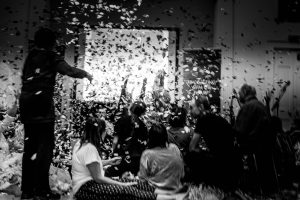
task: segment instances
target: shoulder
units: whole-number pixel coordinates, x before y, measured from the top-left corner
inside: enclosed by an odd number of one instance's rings
[[[120,125],[130,123],[131,121],[131,117],[129,116],[125,116],[121,117],[121,118],[117,120],[116,125]]]
[[[80,146],[80,142],[79,144],[79,146],[78,143],[77,143],[74,148],[75,150],[77,149],[79,154],[89,155],[92,154],[98,154],[97,148],[93,145],[90,143],[86,143],[82,144],[81,148]]]
[[[58,52],[50,51],[49,52],[50,56],[51,55],[55,62],[62,61],[64,61],[64,57],[63,57],[58,54],[56,53]]]
[[[260,101],[256,99],[253,99],[246,103],[241,107],[241,111],[242,109],[244,110],[248,112],[248,111],[251,112],[258,112],[265,113],[267,110],[264,104]]]
[[[85,145],[82,146],[87,150],[92,151],[97,151],[97,149],[94,145],[90,143],[86,143]]]
[[[146,156],[151,155],[156,153],[151,149],[147,149],[143,151],[142,155]]]
[[[169,143],[168,148],[170,150],[175,150],[175,151],[180,149],[177,147],[178,146],[172,143]]]
[[[145,149],[147,150],[144,150],[141,156],[141,162],[147,162],[148,160],[152,160],[155,154],[155,152],[154,151],[150,149]]]
[[[174,153],[179,156],[181,156],[181,153],[177,145],[173,144],[174,143],[169,143],[168,149]]]

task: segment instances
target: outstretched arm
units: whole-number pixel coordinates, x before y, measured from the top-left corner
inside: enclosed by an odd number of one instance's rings
[[[63,75],[66,75],[75,78],[86,78],[91,82],[93,78],[91,74],[90,74],[84,70],[78,68],[72,67],[66,62],[66,61],[62,60],[58,62],[56,66],[56,71]]]
[[[98,183],[111,184],[113,184],[123,186],[128,186],[135,185],[138,183],[134,182],[128,183],[119,182],[109,178],[102,175],[100,171],[101,170],[100,167],[99,163],[95,162],[88,164],[87,167],[88,168],[93,179],[95,181]]]

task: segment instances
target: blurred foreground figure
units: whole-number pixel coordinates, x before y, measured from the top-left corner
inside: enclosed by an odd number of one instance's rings
[[[51,193],[49,185],[49,170],[52,160],[54,144],[54,130],[55,112],[53,99],[55,82],[57,72],[66,75],[76,78],[88,78],[91,82],[92,78],[90,74],[83,70],[72,67],[61,57],[56,54],[53,50],[56,42],[56,38],[54,32],[45,28],[41,28],[36,32],[34,37],[35,47],[28,55],[24,65],[22,77],[22,86],[20,100],[20,114],[21,120],[24,125],[25,132],[24,139],[24,151],[22,169],[22,195],[21,199],[28,199],[35,197],[38,199],[60,199],[59,195]]]

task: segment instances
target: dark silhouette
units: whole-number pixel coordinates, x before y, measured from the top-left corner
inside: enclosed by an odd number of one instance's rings
[[[146,111],[146,104],[140,101],[136,101],[131,105],[130,110],[130,115],[126,115],[121,118],[116,122],[115,127],[115,131],[113,145],[113,151],[124,158],[120,166],[116,175],[120,175],[126,171],[129,171],[136,175],[139,169],[139,163],[142,152],[145,150],[148,138],[148,131],[146,126],[144,122],[140,118]]]
[[[255,178],[254,182],[250,185],[261,186],[258,188],[249,188],[256,193],[258,189],[265,193],[271,193],[275,192],[278,188],[278,184],[274,166],[273,154],[272,153],[274,148],[275,142],[275,134],[273,134],[270,125],[270,117],[269,112],[264,104],[256,98],[256,92],[255,88],[249,85],[245,84],[241,88],[239,92],[239,98],[242,105],[239,111],[236,119],[235,128],[237,132],[237,140],[240,146],[241,153],[251,159],[252,167],[253,165],[254,176],[250,176]]]
[[[171,112],[169,118],[169,123],[170,127],[167,128],[168,134],[169,142],[176,144],[183,154],[184,156],[188,150],[190,141],[191,140],[192,130],[188,127],[186,126],[187,116],[187,112],[185,108],[179,107],[175,104],[171,110]]]
[[[24,139],[24,149],[22,169],[22,195],[21,199],[26,199],[34,197],[41,199],[58,199],[59,195],[51,193],[49,185],[49,170],[52,160],[54,144],[54,130],[55,112],[53,98],[54,89],[56,74],[58,73],[76,78],[88,78],[91,82],[92,78],[90,74],[83,70],[72,67],[61,57],[56,54],[53,50],[56,42],[56,38],[54,32],[46,28],[41,28],[34,35],[35,48],[29,52],[24,65],[22,77],[22,86],[20,98],[20,114],[21,120],[24,125],[25,132]]]
[[[203,182],[207,184],[216,186],[226,190],[231,190],[237,187],[238,179],[241,169],[241,161],[234,147],[234,132],[230,124],[222,117],[211,112],[210,111],[210,105],[208,99],[204,96],[196,96],[191,103],[191,114],[197,118],[196,126],[190,145],[190,153],[187,155],[186,160],[188,168],[188,175],[187,179],[191,179],[192,182],[199,183]],[[199,149],[199,144],[201,140],[201,136],[203,138],[208,149],[208,150]]]

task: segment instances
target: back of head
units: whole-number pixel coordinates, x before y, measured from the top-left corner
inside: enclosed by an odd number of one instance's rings
[[[239,97],[241,102],[244,103],[246,99],[253,97],[256,97],[256,90],[253,86],[246,84],[245,84],[240,88],[239,93]]]
[[[130,110],[130,112],[138,117],[139,117],[146,112],[146,104],[144,102],[140,101],[136,101],[131,105]]]
[[[95,117],[89,117],[86,121],[85,128],[84,132],[81,138],[81,144],[87,142],[92,144],[98,148],[100,147],[101,137],[102,133],[104,132],[106,128],[106,124],[105,121],[99,118]]]
[[[158,147],[165,148],[167,143],[168,143],[168,136],[167,131],[164,125],[160,123],[156,123],[158,124],[153,124],[150,129],[149,132],[148,148],[153,148]]]
[[[56,39],[55,33],[51,30],[47,28],[41,28],[35,33],[34,38],[34,42],[37,47],[40,48],[50,49],[51,48],[55,45]]]
[[[209,109],[210,111],[210,103],[208,97],[203,95],[198,95],[194,96],[195,103],[197,107],[202,107],[203,109],[208,111]]]
[[[187,112],[185,108],[179,107],[176,105],[171,109],[171,113],[169,117],[169,122],[170,126],[175,127],[184,127],[186,124]]]

